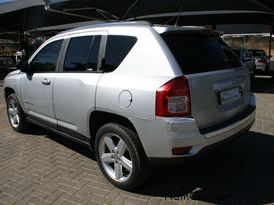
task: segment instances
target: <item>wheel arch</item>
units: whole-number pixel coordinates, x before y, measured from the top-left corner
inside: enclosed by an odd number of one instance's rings
[[[89,124],[90,140],[90,144],[92,149],[94,146],[95,138],[98,131],[104,124],[111,123],[116,123],[124,126],[128,128],[134,132],[138,135],[138,133],[135,127],[131,121],[127,118],[123,116],[116,114],[107,112],[99,111],[93,111],[90,115],[89,120]],[[139,137],[138,136],[138,141],[142,144]]]
[[[11,94],[15,94],[15,90],[14,89],[9,87],[5,87],[4,90],[5,101],[6,99],[7,101],[8,96]]]

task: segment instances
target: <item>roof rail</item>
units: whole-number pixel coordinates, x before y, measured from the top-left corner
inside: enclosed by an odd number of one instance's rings
[[[105,26],[118,25],[137,25],[152,26],[152,24],[150,22],[146,21],[134,21],[115,20],[111,21],[105,21],[107,22],[101,21],[95,21],[93,24],[93,22],[89,25],[83,26],[76,28],[71,29],[64,31],[63,31],[57,34],[64,34],[69,32],[78,31],[80,29],[85,29],[94,28],[98,26],[102,26],[107,25]]]

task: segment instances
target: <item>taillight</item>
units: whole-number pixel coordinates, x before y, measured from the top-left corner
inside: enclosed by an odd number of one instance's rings
[[[184,76],[180,76],[182,77],[177,77],[169,81],[158,89],[156,93],[156,116],[167,117],[183,116],[187,116],[191,115],[190,96],[189,90],[188,79]]]
[[[258,62],[259,63],[265,63],[267,62],[263,59],[259,59]]]

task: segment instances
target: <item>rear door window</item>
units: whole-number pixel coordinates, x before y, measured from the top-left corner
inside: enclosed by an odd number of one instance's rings
[[[115,70],[121,63],[125,58],[136,43],[137,39],[136,37],[128,36],[109,35],[107,39],[105,58],[102,68],[104,72],[111,72]]]
[[[214,35],[198,34],[166,33],[165,32],[162,36],[165,41],[176,59],[182,70],[183,74],[190,74],[221,70],[234,68],[241,67],[241,63],[235,54],[219,37]]]
[[[101,36],[83,36],[81,37],[75,37],[71,39],[70,40],[65,59],[63,71],[68,72],[77,72],[96,71],[97,69],[98,56],[100,44]]]

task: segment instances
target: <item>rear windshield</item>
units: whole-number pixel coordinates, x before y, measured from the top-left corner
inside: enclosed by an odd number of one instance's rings
[[[249,50],[250,55],[253,56],[261,57],[266,55],[264,51],[258,50]]]
[[[166,33],[161,35],[169,47],[181,68],[184,74],[190,74],[221,70],[234,68],[241,67],[241,64],[234,52],[217,36],[213,35],[199,34],[193,34],[171,33]]]

